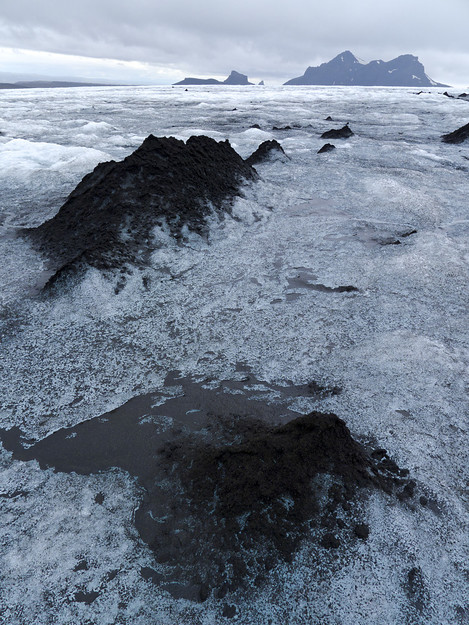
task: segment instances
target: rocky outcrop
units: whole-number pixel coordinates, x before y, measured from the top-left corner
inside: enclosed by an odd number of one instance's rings
[[[280,159],[285,161],[290,159],[285,153],[281,145],[275,140],[269,140],[262,143],[252,155],[246,159],[246,163],[250,165],[254,165],[262,162],[266,160],[276,159]]]
[[[469,137],[469,123],[465,125],[450,133],[442,135],[442,141],[446,143],[455,144],[459,144],[465,142]]]
[[[328,152],[332,151],[336,149],[334,145],[329,143],[324,144],[317,153],[319,154]]]
[[[353,131],[349,127],[347,123],[346,125],[339,129],[332,129],[323,133],[320,137],[326,139],[331,139],[348,138],[354,135]]]
[[[218,142],[205,136],[193,136],[185,143],[172,137],[158,138],[150,135],[137,150],[120,162],[111,161],[100,164],[80,182],[54,217],[37,228],[22,231],[50,260],[56,273],[52,279],[81,270],[82,266],[91,266],[104,270],[121,266],[128,262],[136,264],[144,263],[155,246],[152,233],[154,228],[166,223],[173,236],[179,237],[183,226],[202,234],[206,229],[206,218],[215,211],[220,215],[230,210],[230,201],[239,193],[243,181],[258,179],[256,171],[235,152],[228,141]]]
[[[446,91],[442,94],[445,96],[452,99],[460,99],[464,100],[469,101],[469,94],[464,92],[465,93],[462,93],[457,96],[450,94]]]
[[[445,86],[430,79],[425,73],[424,66],[419,62],[418,57],[408,54],[400,56],[388,62],[376,60],[366,64],[359,60],[349,51],[345,51],[328,62],[316,67],[308,67],[303,76],[289,80],[284,85],[343,85],[390,86],[416,86],[420,87],[435,86]]]

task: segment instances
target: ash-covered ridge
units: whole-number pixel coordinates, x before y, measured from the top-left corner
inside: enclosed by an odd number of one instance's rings
[[[52,267],[55,272],[52,282],[65,275],[75,274],[88,265],[104,270],[123,266],[127,263],[143,264],[154,246],[152,230],[166,222],[172,235],[179,237],[183,227],[200,234],[205,233],[207,217],[214,212],[221,215],[230,210],[230,201],[239,194],[243,182],[259,178],[256,171],[236,153],[228,141],[218,142],[206,136],[192,136],[185,142],[172,137],[156,137],[150,134],[140,147],[120,162],[113,161],[101,163],[79,183],[55,216],[36,228],[22,231],[52,262]]]

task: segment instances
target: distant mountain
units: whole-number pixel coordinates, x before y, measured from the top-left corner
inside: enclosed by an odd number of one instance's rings
[[[90,87],[113,86],[118,86],[116,85],[81,82],[55,81],[37,80],[39,81],[20,81],[13,83],[0,83],[0,89],[14,89],[37,88],[52,88],[75,87]]]
[[[220,81],[212,78],[204,79],[188,77],[181,81],[174,84],[179,85],[253,85],[253,83],[249,82],[247,76],[238,72],[233,70],[228,77],[228,78],[223,81]]]
[[[380,60],[374,60],[367,64],[360,61],[349,51],[344,51],[332,60],[317,67],[308,67],[303,76],[289,80],[284,85],[351,85],[380,86],[447,87],[448,85],[438,83],[429,78],[425,73],[424,66],[419,62],[418,57],[408,54],[400,56],[388,62]]]
[[[232,70],[228,78],[224,80],[224,84],[235,85],[253,85],[253,83],[249,82],[248,79],[247,75],[244,75],[234,70]]]

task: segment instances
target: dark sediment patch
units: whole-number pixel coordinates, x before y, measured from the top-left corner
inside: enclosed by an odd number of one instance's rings
[[[79,592],[75,593],[74,598],[76,602],[84,603],[87,605],[91,605],[100,595],[100,593],[96,591],[87,592],[81,591],[77,591]]]
[[[222,616],[226,618],[232,618],[237,614],[237,610],[235,606],[233,605],[228,604],[224,604],[223,609]]]
[[[73,571],[76,572],[87,570],[89,570],[89,566],[86,560],[82,560],[74,567]]]
[[[316,282],[317,276],[309,269],[305,267],[295,267],[296,272],[294,276],[287,278],[288,286],[288,290],[303,289],[329,293],[344,293],[359,292],[358,288],[352,285],[342,285],[334,287],[327,286],[321,283]],[[290,293],[290,295],[294,295],[294,293]]]
[[[369,536],[370,530],[369,526],[367,524],[361,523],[363,524],[359,524],[354,527],[354,532],[356,536],[362,540],[366,540]]]
[[[311,395],[321,399],[327,397],[339,395],[342,391],[341,387],[334,385],[322,385],[312,380],[307,386],[310,391]]]
[[[450,133],[442,135],[442,141],[446,143],[455,144],[459,144],[465,142],[469,137],[469,123],[465,125]]]
[[[359,292],[358,288],[352,285],[341,285],[334,287],[327,286],[321,283],[313,282],[311,280],[313,276],[308,270],[300,269],[297,275],[287,279],[289,289],[304,289],[327,293],[350,293]]]
[[[57,471],[89,474],[118,467],[136,477],[142,489],[142,502],[133,519],[140,536],[154,552],[155,565],[141,570],[143,576],[178,598],[203,601],[210,595],[222,600],[230,591],[259,587],[278,562],[291,562],[305,536],[314,540],[325,549],[337,549],[358,540],[366,540],[369,530],[360,516],[356,502],[371,489],[379,489],[391,494],[399,501],[398,493],[410,482],[384,450],[371,450],[353,439],[345,423],[336,414],[315,412],[300,416],[287,406],[296,397],[322,398],[339,393],[339,387],[311,382],[302,386],[265,384],[244,370],[240,381],[198,382],[169,375],[163,393],[134,398],[116,410],[71,428],[60,430],[39,441],[26,441],[18,428],[0,431],[3,446],[19,460],[38,460],[42,468],[52,467]]]
[[[24,490],[17,489],[17,490],[10,492],[4,493],[0,493],[0,498],[7,499],[15,499],[18,497],[27,497],[29,493],[26,491],[22,491]]]
[[[180,237],[183,226],[202,235],[206,230],[206,218],[215,211],[220,215],[230,210],[230,201],[239,194],[242,183],[247,180],[256,180],[258,176],[254,169],[234,151],[228,141],[219,142],[204,136],[193,136],[185,143],[172,137],[155,137],[151,134],[137,150],[120,162],[111,161],[100,164],[80,182],[54,217],[35,229],[22,230],[22,235],[30,238],[35,246],[50,259],[55,273],[48,286],[61,277],[82,272],[83,268],[91,266],[103,270],[146,262],[149,253],[158,246],[153,239],[153,229],[166,223],[174,237]]]
[[[422,571],[419,567],[415,567],[408,571],[404,584],[404,589],[409,601],[409,621],[412,623],[426,622],[428,614],[428,608],[430,600],[428,589],[426,587]]]
[[[273,158],[277,159],[288,160],[289,158],[285,153],[281,145],[275,140],[269,140],[260,144],[260,145],[254,153],[246,159],[246,163],[252,166],[256,164],[260,163]]]
[[[417,234],[417,230],[413,229],[415,230],[406,231],[399,233],[395,235],[379,237],[373,240],[381,246],[400,245],[402,243],[401,239],[405,239],[415,234]]]
[[[332,129],[323,133],[320,138],[329,139],[348,138],[354,135],[353,131],[350,129],[348,123],[340,129]]]
[[[398,235],[402,238],[406,238],[415,234],[417,234],[417,230],[413,229],[414,230],[407,231],[400,234]]]
[[[400,245],[401,243],[402,242],[398,239],[393,238],[391,237],[387,237],[389,238],[384,238],[379,240],[378,243],[383,246],[392,245]]]
[[[329,287],[325,285],[319,283],[317,284],[311,284],[307,287],[313,290],[329,293],[347,293],[358,292],[359,290],[358,288],[352,285],[340,285],[336,287]]]
[[[317,153],[319,154],[328,152],[332,151],[336,149],[334,145],[329,143],[324,144]]]

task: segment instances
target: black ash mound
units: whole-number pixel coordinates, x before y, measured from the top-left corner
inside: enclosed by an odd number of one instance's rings
[[[336,149],[334,145],[329,143],[324,144],[317,153],[319,154],[328,152],[332,151]]]
[[[455,144],[459,144],[465,142],[469,137],[469,123],[465,125],[450,133],[442,135],[442,141],[446,143]]]
[[[340,129],[332,129],[323,133],[320,138],[329,139],[348,138],[354,135],[353,131],[350,129],[348,123]]]
[[[239,588],[251,588],[260,585],[278,563],[291,561],[304,538],[316,541],[319,549],[345,549],[359,540],[367,540],[369,529],[363,522],[358,503],[369,490],[378,488],[401,500],[414,498],[415,485],[382,449],[373,451],[354,440],[344,422],[335,415],[316,412],[301,416],[287,408],[289,401],[300,396],[321,397],[336,393],[338,389],[317,384],[283,387],[265,384],[250,375],[242,382],[222,382],[219,387],[211,390],[191,380],[168,376],[168,385],[182,385],[182,394],[156,406],[154,395],[138,397],[106,415],[54,433],[37,443],[25,446],[20,429],[0,430],[2,444],[18,460],[38,460],[42,468],[52,467],[60,471],[88,474],[118,466],[136,477],[145,495],[134,519],[140,536],[154,552],[155,566],[141,570],[142,574],[176,597],[202,601],[212,594],[219,599]],[[268,399],[273,394],[279,398],[274,405]],[[97,493],[97,506],[105,494]]]
[[[172,137],[157,138],[150,134],[141,146],[121,162],[110,161],[100,164],[80,182],[54,217],[37,228],[23,231],[44,254],[51,259],[57,277],[77,272],[83,267],[91,266],[104,270],[121,266],[128,262],[135,264],[143,263],[154,246],[151,231],[165,220],[174,236],[179,236],[183,225],[198,233],[205,232],[207,218],[214,210],[220,214],[230,210],[229,202],[240,193],[240,187],[244,181],[258,179],[257,172],[235,152],[228,141],[218,142],[205,136],[193,136],[185,143]]]
[[[280,160],[284,162],[290,159],[285,153],[281,145],[275,140],[269,140],[262,143],[253,154],[246,159],[246,164],[253,165],[269,160]]]
[[[452,99],[460,99],[469,101],[469,94],[464,92],[465,93],[462,93],[457,96],[450,94],[446,91],[442,94],[445,96]]]

